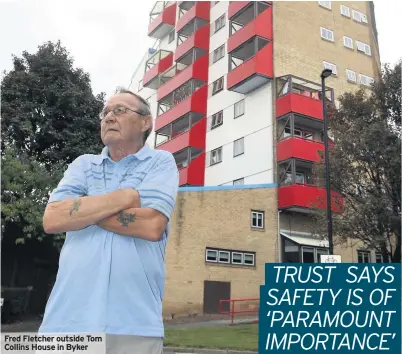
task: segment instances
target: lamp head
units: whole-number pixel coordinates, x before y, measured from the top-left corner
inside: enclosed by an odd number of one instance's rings
[[[325,79],[332,75],[332,70],[330,69],[324,69],[321,74],[321,78]]]

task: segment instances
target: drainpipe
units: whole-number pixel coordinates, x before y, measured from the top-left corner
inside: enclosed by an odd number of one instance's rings
[[[282,211],[278,210],[278,215],[277,220],[278,225],[277,226],[277,261],[278,263],[282,263],[281,243],[280,228],[280,214],[281,212]]]

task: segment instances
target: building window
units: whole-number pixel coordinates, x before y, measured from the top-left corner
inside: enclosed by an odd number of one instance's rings
[[[221,111],[217,113],[216,112],[213,116],[212,114],[212,120],[211,129],[213,129],[223,124],[223,111]]]
[[[364,251],[357,251],[358,255],[358,263],[370,263],[370,252]]]
[[[214,95],[218,93],[223,90],[224,82],[224,77],[222,77],[217,80],[213,82],[212,95]]]
[[[222,249],[216,248],[217,249],[207,247],[206,249],[205,258],[207,263],[217,263],[224,264],[241,265],[245,266],[254,267],[256,262],[256,256],[255,252],[235,250],[226,249]]]
[[[331,70],[333,75],[337,75],[337,69],[336,65],[325,61],[323,61],[323,65],[324,69],[329,69]]]
[[[245,265],[254,266],[255,264],[255,256],[254,254],[246,253],[244,255],[244,263]]]
[[[369,45],[365,43],[358,41],[356,41],[357,50],[366,54],[367,55],[371,56],[371,49]]]
[[[252,211],[251,214],[251,226],[254,228],[264,229],[264,212],[260,211]]]
[[[237,139],[239,140],[234,141],[234,147],[233,156],[235,157],[244,154],[244,138]]]
[[[380,253],[377,252],[375,256],[376,258],[376,263],[390,263],[390,259],[389,255],[384,255]]]
[[[333,31],[322,27],[320,28],[321,32],[321,38],[322,38],[326,40],[334,42],[334,35]]]
[[[328,9],[332,9],[332,6],[331,1],[318,1],[318,2],[320,6]]]
[[[218,252],[217,250],[207,249],[206,252],[206,261],[209,262],[218,262]]]
[[[210,164],[211,165],[213,165],[221,162],[222,160],[222,147],[220,147],[216,149],[211,151]]]
[[[214,50],[213,55],[213,63],[217,62],[220,59],[224,57],[225,53],[225,44],[221,45],[221,46]]]
[[[354,10],[352,10],[352,16],[353,20],[354,20],[360,23],[368,23],[367,16],[364,14],[358,11]]]
[[[245,111],[245,101],[244,99],[234,104],[234,118],[240,117],[240,116],[244,115]]]
[[[367,86],[370,86],[374,81],[374,79],[368,76],[360,74],[359,76],[360,78],[360,84]]]
[[[343,38],[345,48],[346,47],[352,49],[354,49],[353,43],[353,39],[349,37],[345,36]]]
[[[139,82],[138,87],[138,91],[141,91],[143,88],[143,81],[142,78]]]
[[[233,185],[244,185],[244,178],[241,178],[233,181]]]
[[[169,33],[168,42],[169,43],[173,42],[175,38],[175,32],[174,30]]]
[[[356,83],[357,81],[356,72],[352,71],[353,70],[346,69],[346,72],[347,80],[350,82]]]
[[[341,5],[340,7],[341,15],[345,16],[350,18],[350,11],[349,7],[345,6],[346,5]]]
[[[225,14],[224,14],[221,16],[216,20],[215,19],[214,28],[214,33],[218,32],[221,29],[225,26]]]

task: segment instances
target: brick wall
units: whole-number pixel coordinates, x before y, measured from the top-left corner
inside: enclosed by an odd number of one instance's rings
[[[220,190],[187,192],[179,192],[175,210],[171,223],[172,227],[167,247],[166,262],[166,280],[164,300],[164,316],[168,316],[173,313],[178,316],[193,313],[201,313],[203,309],[204,280],[225,281],[231,282],[231,298],[259,298],[259,286],[264,283],[264,263],[276,261],[277,227],[277,205],[275,188],[258,188],[254,189]],[[238,266],[219,264],[206,264],[205,259],[205,247],[211,247],[256,252],[256,267]],[[255,230],[251,228],[251,210],[265,211],[264,230]]]

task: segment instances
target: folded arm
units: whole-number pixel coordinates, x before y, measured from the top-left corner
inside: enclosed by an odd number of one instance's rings
[[[138,193],[133,190],[120,190],[106,194],[97,196],[88,196],[78,197],[57,202],[49,203],[45,211],[43,219],[43,226],[46,233],[52,234],[78,230],[97,223],[101,220],[106,218],[132,206],[139,206],[139,200]]]
[[[155,242],[160,240],[166,228],[168,220],[166,216],[154,209],[150,208],[129,208],[109,217],[106,218],[98,222],[98,226],[111,232],[122,235],[140,238]]]

